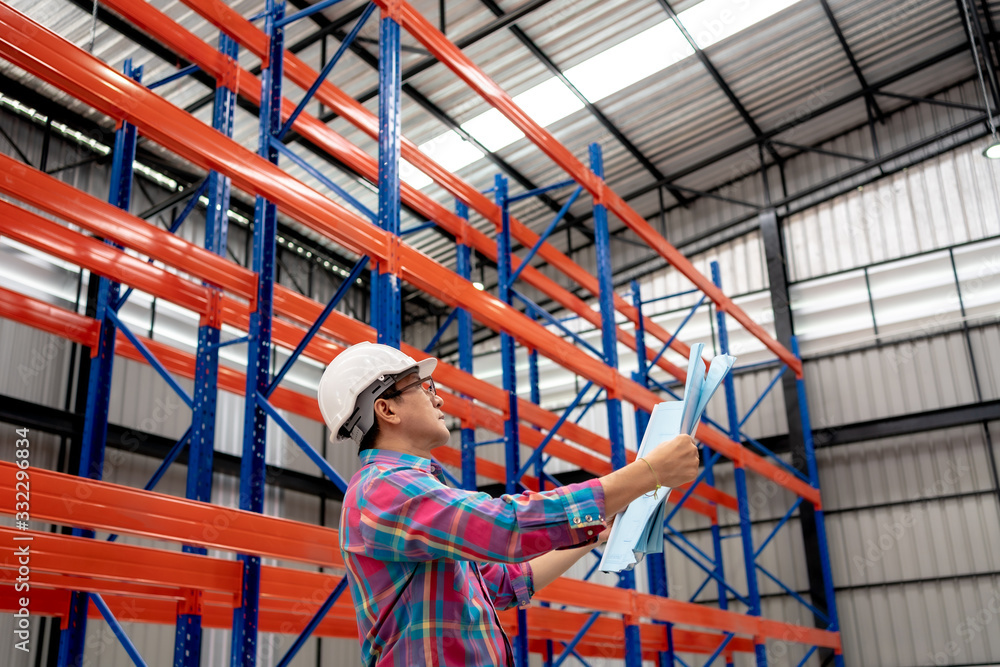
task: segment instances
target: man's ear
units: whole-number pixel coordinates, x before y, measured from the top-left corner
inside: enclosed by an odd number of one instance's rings
[[[389,424],[397,424],[401,421],[398,413],[395,409],[395,405],[390,400],[379,398],[374,402],[373,409],[376,420]]]

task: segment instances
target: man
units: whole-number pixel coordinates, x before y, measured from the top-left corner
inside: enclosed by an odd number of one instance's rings
[[[327,368],[318,387],[318,404],[335,441],[357,443],[363,467],[353,476],[345,493],[340,523],[340,543],[357,618],[365,666],[512,666],[513,652],[496,611],[528,603],[532,595],[559,576],[597,544],[606,520],[639,496],[665,486],[676,486],[694,479],[698,465],[697,447],[689,436],[679,436],[648,456],[601,478],[541,493],[529,492],[499,497],[447,487],[439,467],[431,460],[431,450],[448,442],[449,433],[431,375],[437,363],[434,358],[419,362],[389,346],[361,343],[342,352]]]

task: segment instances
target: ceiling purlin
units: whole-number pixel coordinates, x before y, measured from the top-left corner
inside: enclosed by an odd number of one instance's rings
[[[949,48],[945,51],[913,65],[871,85],[868,90],[858,90],[825,105],[794,116],[784,123],[764,133],[763,138],[768,141],[798,126],[815,119],[849,103],[864,97],[866,92],[876,92],[885,87],[909,77],[967,50],[966,43]],[[708,157],[674,174],[668,176],[671,180],[676,181],[755,146],[760,142],[755,136],[714,155]],[[629,201],[654,191],[664,183],[650,183],[622,196],[624,200]],[[580,218],[586,219],[591,215],[585,212]],[[723,183],[715,185],[719,188]],[[672,211],[674,206],[667,209]]]
[[[1000,62],[1000,50],[998,50],[998,44],[996,40],[996,30],[989,4],[986,0],[980,0],[980,4],[986,23],[988,38],[986,42],[989,56],[994,64]],[[1000,104],[1000,100],[996,101]]]
[[[476,43],[526,16],[547,4],[553,0],[532,0],[487,24],[465,37],[458,39],[455,43],[459,49],[463,49]],[[437,64],[438,60],[433,57],[428,57],[402,71],[401,77],[404,84],[411,78]],[[362,104],[378,96],[378,87],[376,86],[366,91],[356,98]],[[337,115],[331,114],[320,119],[326,122],[332,120]]]
[[[841,28],[827,0],[819,0],[829,21],[848,59],[853,71],[863,90],[868,90],[869,86],[863,73],[853,53],[848,44]],[[874,111],[876,117],[880,123],[884,123],[884,115],[874,98],[870,93],[865,95],[866,105],[869,105],[869,112]]]
[[[540,187],[504,159],[481,144],[477,139],[461,128],[458,122],[415,88],[412,84],[402,83],[402,92],[443,124],[484,153],[483,155],[527,190],[533,190]],[[373,69],[377,71],[379,67],[378,58],[362,47],[352,43],[350,47],[352,52]],[[576,217],[568,213],[564,217],[568,224],[576,228],[589,239],[593,239],[593,232],[577,221]],[[554,212],[558,212],[563,205],[547,194],[542,194],[537,198]],[[315,14],[311,18],[323,27],[328,20],[320,14]],[[291,0],[292,4],[301,9],[311,5],[305,0]],[[347,37],[342,30],[334,30],[332,34],[337,39],[341,41]],[[331,113],[321,117],[320,121],[327,122],[337,116]]]
[[[961,44],[929,58],[870,86],[868,90],[874,94],[903,99],[916,103],[927,103],[949,107],[986,114],[985,108],[942,100],[882,92],[883,88],[967,51],[968,45]],[[902,154],[933,143],[968,128],[970,124],[982,122],[982,117],[958,125],[930,138],[925,138],[890,155],[884,155],[875,160],[844,154],[834,156],[864,163],[846,174],[838,174],[835,179],[842,179],[869,168],[874,164],[881,165],[893,160],[893,155]],[[863,97],[864,91],[856,91],[767,132],[766,136],[768,140],[801,124],[807,122]],[[757,141],[749,140],[742,145],[706,160],[683,171],[675,178],[680,178],[753,146]],[[694,237],[680,242],[684,245],[698,242],[745,221],[747,215],[706,230]],[[830,187],[832,179],[814,186],[807,191],[794,193],[773,204],[777,206],[793,204],[799,197],[808,196],[812,191]],[[623,196],[627,202],[656,190],[655,185],[645,186]],[[822,149],[774,141],[775,145],[786,145],[798,148],[803,152],[833,153]],[[637,260],[629,265],[615,267],[624,274],[650,260],[646,258]],[[672,205],[652,213],[646,218],[651,218],[675,210],[678,206]],[[612,235],[628,232],[628,227],[613,231]],[[735,181],[716,184],[717,190],[729,185]],[[592,243],[587,243],[575,250],[587,249]],[[853,127],[848,132],[856,131],[859,127]],[[587,213],[581,216],[585,218],[591,214]],[[935,91],[932,96],[944,91]],[[540,305],[549,305],[547,300]]]
[[[776,163],[780,164],[783,160],[774,148],[767,143],[765,135],[715,66],[693,38],[678,16],[668,0],[657,0],[661,6],[675,24],[694,51],[695,55],[707,70],[715,82],[730,101],[755,137],[755,143],[759,146],[764,146]]]
[[[865,78],[830,7],[827,0],[820,0],[822,7],[848,59],[854,73],[860,84],[862,89],[866,91],[864,98],[870,136],[875,156],[878,157],[880,153],[878,139],[875,127],[875,121],[884,124],[885,118],[883,113],[877,103],[873,94],[869,91],[869,87]]]
[[[602,112],[588,99],[584,96],[555,63],[527,34],[516,25],[511,25],[508,30],[578,98],[603,127],[609,131],[643,167],[658,181],[665,181],[665,176],[647,156],[642,153],[606,115]],[[664,185],[682,206],[689,207],[690,201],[684,194],[670,183]],[[505,13],[494,0],[480,0],[495,16],[502,17]]]

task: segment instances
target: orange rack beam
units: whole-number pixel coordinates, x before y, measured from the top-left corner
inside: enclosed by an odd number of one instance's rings
[[[337,530],[39,469],[31,468],[33,520],[117,533],[343,569]],[[173,604],[168,619],[132,618],[173,624],[177,608],[176,599],[185,589],[206,590],[206,610],[238,603],[240,579],[225,568],[238,572],[238,563],[208,557],[32,531],[20,532],[0,527],[0,534],[9,539],[13,534],[32,535],[32,570],[43,576],[41,581],[52,586],[144,597],[144,605],[158,598]],[[753,637],[767,637],[840,649],[839,634],[750,616],[587,582],[561,578],[534,594],[539,601],[586,608],[604,612],[715,629]],[[299,630],[336,583],[331,574],[274,567],[264,568],[261,599],[262,615],[269,609],[303,609],[303,623],[285,632]],[[17,465],[0,461],[0,513],[14,514]],[[563,617],[564,611],[532,609],[543,623],[568,633],[580,627],[580,617]],[[353,610],[345,600],[338,601],[326,622],[353,618]],[[12,555],[5,554],[0,562],[0,580],[11,580]],[[594,639],[606,636],[606,623],[595,630]],[[696,646],[708,637],[688,636]],[[205,568],[210,568],[214,576],[204,577]]]
[[[90,348],[95,347],[100,324],[95,320],[0,287],[0,316],[65,338]],[[195,370],[195,358],[192,354],[140,336],[141,340],[169,371],[192,380]],[[275,407],[318,421],[322,418],[314,398],[280,386],[274,392],[270,400]],[[490,412],[474,405],[466,399],[443,392],[449,398],[445,410],[490,430],[497,428],[502,432],[502,421],[498,427]],[[243,396],[245,390],[245,374],[225,366],[219,366],[218,388]],[[122,333],[118,334],[115,353],[131,360],[147,363],[145,358]],[[491,461],[477,460],[477,470],[484,476],[501,482],[506,479],[504,467]],[[287,331],[295,328],[275,320],[272,339],[286,346],[291,339],[291,347],[301,338],[301,332],[296,331],[297,338],[287,335]],[[460,452],[444,445],[433,452],[441,462],[460,467]],[[714,508],[701,504],[690,508],[714,517]],[[523,482],[528,488],[537,490],[537,478],[527,476]],[[315,338],[313,344],[320,345],[321,341]]]
[[[597,200],[602,203],[642,239],[711,299],[722,310],[739,322],[794,371],[797,377],[802,378],[802,369],[800,360],[765,331],[706,277],[697,270],[689,260],[661,236],[601,179],[586,167],[564,146],[513,102],[510,96],[446,37],[404,0],[374,0],[381,8],[398,7],[398,19],[403,28],[424,45],[437,60],[453,71],[458,77],[522,131],[529,139]],[[194,5],[193,0],[186,0],[185,4]]]
[[[606,388],[609,396],[622,398],[648,410],[659,400],[656,395],[593,358],[579,354],[575,347],[487,293],[478,290],[426,256],[397,241],[263,159],[215,132],[173,105],[5,5],[0,5],[0,51],[9,61],[114,118],[125,119],[137,126],[144,135],[204,169],[213,169],[230,177],[234,185],[249,193],[258,194],[278,204],[287,215],[359,254],[368,254],[388,264],[403,280],[451,305],[463,304],[480,322],[495,330],[509,332],[523,345],[535,349],[578,374]],[[697,432],[699,439],[734,461],[785,487],[819,507],[819,492],[703,424]],[[404,17],[413,11],[403,2]],[[601,191],[600,197],[611,196]]]
[[[212,68],[224,64],[208,45],[147,4],[136,0],[110,0],[107,4],[147,32],[221,79],[224,72]],[[501,223],[501,210],[473,186],[435,162],[410,141],[402,138],[402,156],[452,194],[499,227]],[[377,162],[314,117],[303,113],[294,125],[296,131],[325,149],[372,182],[377,182]],[[495,261],[497,256],[496,244],[455,214],[445,209],[418,190],[402,182],[401,195],[403,201]],[[189,1],[186,4],[260,58],[268,55],[268,38],[262,31],[219,0]],[[331,83],[324,81],[316,93],[316,98],[372,138],[378,139],[379,123],[375,115]],[[526,267],[522,274],[524,280],[600,329],[601,316],[580,299],[532,267]],[[596,296],[600,291],[597,278],[546,242],[539,248],[538,255]],[[319,74],[292,53],[286,50],[284,56],[284,75],[304,89],[308,89]],[[540,237],[514,217],[510,217],[511,233],[526,247],[533,247]],[[637,324],[639,312],[620,296],[614,295],[615,307]],[[669,333],[649,318],[643,318],[647,332],[665,342],[671,339]],[[661,357],[656,363],[676,378],[685,379],[686,371]],[[635,351],[635,335],[618,328],[618,340]],[[689,347],[675,338],[670,346],[685,357],[691,356]],[[259,104],[259,90],[241,87],[240,94]],[[283,119],[295,109],[295,103],[283,99]],[[655,350],[647,350],[647,357],[652,360],[656,355]],[[243,69],[239,76],[257,79]],[[517,258],[513,257],[513,268],[518,266]]]
[[[202,280],[212,281],[241,295],[253,294],[254,273],[247,269],[192,244],[35,169],[0,154],[0,191],[176,268]],[[109,277],[135,285],[156,296],[203,313],[207,312],[207,289],[198,284],[196,297],[178,300],[178,292],[168,288],[162,271],[116,250],[7,203],[8,219],[0,224],[13,238]],[[499,434],[503,433],[503,420],[508,402],[503,390],[447,364],[440,364],[436,375],[442,383],[502,411],[499,415],[452,394],[444,406],[447,412]],[[321,312],[323,305],[279,285],[275,290],[275,310],[308,327]],[[343,314],[333,312],[322,329],[325,333],[350,343],[375,340],[375,330]],[[555,440],[548,445],[549,452],[598,476],[611,472],[610,462]],[[591,449],[606,457],[610,455],[610,441],[567,421],[560,429],[560,435]],[[522,398],[518,406],[525,421],[550,430],[558,420],[557,416]],[[246,331],[248,320],[248,307],[225,297],[222,302],[223,321]],[[274,340],[292,349],[305,333],[283,320],[274,320]],[[306,350],[308,356],[326,363],[343,349],[321,338],[313,338]],[[735,498],[702,483],[695,493],[734,511],[738,511]],[[526,425],[520,427],[523,443],[537,448],[544,435]],[[502,466],[482,460],[482,472],[502,482],[504,478]],[[703,502],[688,500],[689,508],[712,517],[715,511]],[[131,269],[138,283],[130,282],[119,269],[119,263]],[[419,359],[427,355],[405,344],[402,348]],[[456,454],[442,454],[443,461],[458,464]],[[530,479],[525,482],[531,489],[537,483]],[[316,409],[305,415],[316,419]],[[45,235],[35,235],[37,229],[45,230]],[[171,280],[180,280],[172,274],[165,274]],[[95,248],[93,256],[85,250]]]
[[[176,617],[178,601],[155,597],[105,594],[105,601],[117,618],[133,622],[173,625]],[[265,632],[296,635],[303,629],[320,605],[313,596],[290,605],[273,604],[262,594],[259,630]],[[624,654],[621,638],[621,620],[603,618],[597,620],[577,646],[576,651],[586,657],[622,658]],[[558,641],[570,641],[589,618],[589,614],[532,607],[527,610],[529,625]],[[348,602],[337,601],[313,634],[322,637],[357,639],[355,612]],[[32,589],[32,614],[65,619],[70,590],[51,588]],[[711,654],[724,638],[722,634],[675,628],[673,634],[674,650],[702,654]],[[204,595],[202,613],[202,627],[231,629],[231,608],[219,604],[211,593]],[[643,621],[640,626],[644,658],[654,660],[656,652],[666,650],[667,642],[664,626]],[[0,583],[0,612],[15,612],[18,608],[14,603],[17,597],[12,585]],[[733,638],[727,647],[736,652],[753,653],[753,644],[749,638]],[[516,622],[510,612],[500,612],[501,623],[511,633]],[[546,649],[545,640],[529,640],[530,652],[541,653]],[[269,568],[263,568],[262,587],[275,583]],[[88,616],[95,619],[102,618],[95,605],[91,604]]]

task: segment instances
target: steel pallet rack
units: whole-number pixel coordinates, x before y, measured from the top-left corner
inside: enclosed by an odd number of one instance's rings
[[[86,414],[84,461],[76,487],[107,499],[122,515],[100,518],[85,501],[77,514],[60,510],[56,501],[41,503],[35,518],[75,526],[80,534],[59,539],[34,535],[55,549],[79,549],[95,556],[69,566],[54,559],[42,562],[40,611],[63,618],[60,665],[83,658],[86,618],[98,613],[108,620],[136,664],[145,664],[115,618],[136,598],[149,603],[129,620],[176,624],[175,665],[198,665],[201,627],[232,627],[231,665],[256,665],[258,632],[299,633],[280,664],[287,664],[311,633],[350,637],[354,615],[342,596],[344,577],[260,566],[264,556],[343,568],[331,548],[259,547],[245,537],[254,530],[285,536],[298,529],[329,545],[332,532],[263,516],[264,446],[268,418],[283,429],[341,489],[345,481],[285,420],[279,409],[318,419],[315,400],[278,385],[300,354],[326,362],[348,343],[374,339],[400,346],[399,284],[402,280],[456,308],[462,341],[458,368],[442,363],[437,376],[446,387],[446,409],[463,422],[461,452],[441,447],[434,455],[462,470],[462,484],[473,486],[478,473],[504,482],[509,490],[546,488],[543,451],[599,475],[635,457],[623,447],[621,399],[647,411],[660,399],[642,383],[618,373],[616,344],[621,342],[681,380],[684,372],[644,345],[649,334],[686,357],[690,349],[613,292],[606,215],[612,212],[697,286],[718,307],[762,341],[801,380],[801,361],[748,317],[605,184],[599,148],[592,149],[590,170],[520,110],[501,89],[405,1],[381,0],[370,4],[325,70],[318,74],[283,48],[283,27],[337,1],[327,0],[288,17],[276,0],[267,0],[264,32],[217,0],[184,1],[222,31],[219,50],[211,47],[141,0],[106,0],[105,4],[192,63],[175,77],[199,68],[218,79],[213,130],[137,83],[137,72],[119,73],[7,6],[0,6],[0,56],[120,122],[110,206],[9,158],[0,157],[0,192],[106,239],[106,244],[0,200],[0,233],[101,275],[102,307],[93,320],[0,288],[0,315],[79,342],[97,352]],[[400,29],[405,29],[566,171],[573,184],[593,197],[601,261],[596,279],[512,217],[505,180],[497,177],[494,202],[433,162],[400,135]],[[623,657],[630,666],[652,657],[667,665],[679,653],[755,652],[758,664],[767,664],[762,645],[769,638],[832,649],[841,662],[831,593],[828,629],[810,628],[665,598],[661,561],[652,560],[653,594],[639,594],[627,575],[619,589],[560,579],[535,596],[543,603],[565,605],[504,614],[503,621],[517,636],[517,662],[526,665],[528,651],[552,653],[555,641],[563,644],[562,655]],[[100,483],[111,364],[115,354],[152,364],[193,410],[192,424],[142,493]],[[210,200],[205,248],[197,248],[126,213],[131,148],[137,132],[213,174],[206,182]],[[360,259],[328,304],[322,305],[274,284],[275,223],[277,210],[357,254]],[[116,315],[119,284],[148,292],[201,314],[198,352],[193,356],[132,334]],[[209,505],[214,399],[218,387],[247,396],[239,511]],[[603,439],[568,420],[572,407],[559,416],[538,408],[537,354],[542,353],[605,393],[611,436]],[[379,116],[375,117],[325,79],[353,37],[376,8],[380,11]],[[370,212],[335,183],[290,152],[281,140],[292,128],[379,186],[379,211]],[[603,349],[590,356],[534,320],[542,314],[512,289],[518,277],[602,330]],[[808,480],[792,475],[706,424],[697,433],[708,448],[790,490],[822,514],[813,461]],[[398,212],[403,201],[455,236],[460,248],[456,275],[402,242]],[[246,270],[220,257],[230,185],[256,196],[252,266]],[[505,379],[502,390],[471,376],[471,319],[502,335]],[[302,110],[313,96],[380,141],[377,162]],[[702,479],[671,496],[677,506],[715,518],[718,506],[743,510],[746,500],[745,483],[735,499]],[[373,328],[334,311],[336,304],[371,261]],[[260,106],[259,150],[257,156],[229,140],[236,94]],[[458,199],[455,214],[398,180],[401,156],[414,163]],[[84,527],[159,537],[184,545],[185,554],[97,542],[83,534]],[[191,448],[186,501],[149,491],[185,445]],[[470,248],[496,261],[502,277],[499,298],[478,290],[468,281]],[[528,265],[535,253],[599,297],[600,313]],[[508,454],[506,467],[475,459],[475,426],[503,435]],[[277,168],[279,158],[293,161],[362,213],[362,218]],[[514,345],[530,349],[533,402],[518,398],[513,375]],[[141,580],[126,564],[138,557],[177,564],[176,576]],[[247,344],[247,374],[218,365],[218,347],[227,344]],[[236,62],[236,48],[246,48],[265,60],[260,82]],[[467,223],[468,207],[497,224],[496,243]],[[274,344],[295,350],[274,378],[268,371]],[[281,96],[285,77],[309,92],[297,105]],[[64,482],[64,475],[37,473],[42,493]],[[248,332],[245,337],[219,343],[223,322]],[[171,374],[196,378],[194,398],[186,395]],[[240,554],[236,562],[204,556],[209,546]],[[158,520],[137,522],[127,509],[148,506]],[[533,250],[523,259],[510,253],[512,237]],[[0,486],[13,486],[13,467],[0,464]],[[295,581],[296,607],[275,590]],[[636,335],[615,325],[616,311],[635,324]],[[524,466],[519,459],[519,442],[536,449]],[[532,317],[510,306],[514,297],[523,300]],[[123,246],[150,258],[150,264],[123,253]],[[0,567],[5,586],[10,585],[10,561]],[[152,265],[155,259],[193,279]],[[591,609],[590,615],[566,610],[564,606]],[[187,202],[186,213],[197,203],[200,190]],[[122,564],[118,577],[105,565]],[[672,628],[671,622],[705,629]],[[426,353],[400,345],[419,358]]]

